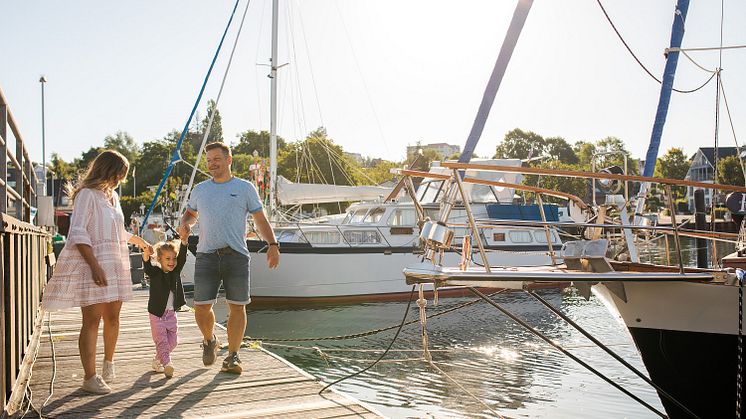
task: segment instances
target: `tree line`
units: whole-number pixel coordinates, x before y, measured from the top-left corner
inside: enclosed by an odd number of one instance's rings
[[[379,184],[393,179],[390,168],[410,166],[416,155],[399,162],[367,158],[361,160],[350,157],[328,134],[325,128],[321,127],[307,134],[304,139],[290,142],[278,136],[278,174],[293,182],[330,183],[341,185]],[[142,204],[149,205],[154,193],[147,188],[159,184],[181,134],[178,130],[173,130],[162,137],[138,144],[129,133],[122,131],[104,137],[102,146],[93,146],[71,161],[67,162],[54,152],[52,156],[51,165],[56,177],[72,182],[103,149],[115,149],[127,157],[131,165],[130,174],[121,187],[122,203],[127,217]],[[519,158],[536,167],[582,171],[591,171],[594,163],[597,170],[611,166],[623,167],[623,156],[630,154],[623,141],[616,137],[608,137],[595,141],[577,141],[572,145],[562,137],[544,137],[534,132],[515,128],[507,133],[496,146],[493,158]],[[262,174],[267,176],[269,163],[269,132],[250,130],[239,133],[236,141],[226,142],[223,134],[220,113],[211,99],[208,104],[206,117],[202,119],[197,116],[189,128],[181,148],[181,159],[193,163],[211,117],[215,116],[206,142],[222,141],[231,144],[233,152],[233,170],[236,176],[246,179],[254,179],[258,172],[250,169],[258,166],[266,169]],[[588,200],[591,192],[587,179],[525,176],[524,183],[574,194]],[[680,148],[670,148],[657,162],[655,176],[678,179],[684,179],[691,161]],[[188,181],[192,168],[185,164],[177,163],[164,190],[165,198],[175,200],[177,189]],[[721,159],[718,182],[743,185],[743,172],[732,168],[740,164],[737,158]],[[433,160],[456,159],[459,155],[443,156],[432,150],[425,149],[412,169],[427,170]],[[639,174],[639,161],[628,156],[628,173]],[[675,199],[684,199],[685,188],[674,188]],[[196,182],[207,179],[207,175],[197,172]],[[208,172],[203,159],[199,168],[204,172]],[[660,204],[653,195],[651,202],[653,207]]]

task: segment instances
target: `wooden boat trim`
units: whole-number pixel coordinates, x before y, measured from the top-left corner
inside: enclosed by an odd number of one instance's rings
[[[441,166],[451,169],[495,171],[509,173],[534,174],[540,175],[573,177],[603,179],[625,181],[657,183],[675,186],[688,186],[707,189],[746,193],[746,187],[729,185],[708,183],[685,180],[665,178],[656,178],[633,175],[624,175],[555,169],[549,169],[530,167],[500,166],[481,164],[469,164],[453,162],[442,162]]]

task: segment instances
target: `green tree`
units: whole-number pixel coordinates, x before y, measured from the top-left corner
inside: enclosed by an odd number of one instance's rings
[[[233,146],[233,154],[245,154],[252,155],[256,149],[258,156],[268,158],[270,153],[269,142],[270,144],[270,133],[267,131],[256,132],[258,131],[249,130],[239,134],[239,143]],[[287,147],[287,143],[282,137],[278,136],[277,141],[278,154]]]
[[[586,201],[589,193],[589,180],[584,178],[549,176],[526,175],[524,179],[523,183],[527,185],[540,187],[572,194],[577,196]],[[547,169],[582,171],[583,169],[579,164],[568,164],[554,160],[550,161],[541,162],[536,166]],[[542,199],[547,202],[565,203],[564,199],[552,197],[542,196]]]
[[[665,155],[657,159],[654,177],[676,179],[684,179],[690,166],[690,162],[681,148],[670,148]],[[685,197],[686,192],[686,188],[682,186],[672,187],[672,193],[675,199],[680,199]]]
[[[728,185],[741,186],[745,185],[743,170],[741,166],[741,162],[738,156],[729,156],[719,160],[718,165],[717,183]]]
[[[358,184],[361,169],[358,164],[345,155],[342,148],[329,139],[325,128],[319,128],[308,135],[305,140],[287,145],[285,150],[280,154],[278,161],[278,173],[292,181],[307,183],[321,183],[343,185],[353,185]]]
[[[103,147],[91,147],[87,150],[82,153],[80,158],[74,160],[74,164],[79,167],[81,171],[85,171],[88,167],[93,161],[104,149]]]
[[[207,140],[207,144],[218,141],[222,142],[223,140],[222,119],[215,100],[210,99],[208,102],[207,111],[207,117],[201,121],[200,137],[204,135],[207,130],[210,118],[214,115],[214,119]],[[193,147],[198,150],[199,145],[198,143],[195,147],[193,143]],[[202,139],[200,138],[200,143]]]
[[[443,157],[439,153],[434,150],[430,149],[420,149],[420,153],[410,156],[405,162],[406,167],[412,170],[429,171],[430,166],[433,161],[440,161]],[[417,156],[421,156],[418,160]]]
[[[362,168],[363,176],[367,183],[376,184],[380,184],[392,180],[396,180],[394,175],[390,171],[391,169],[400,167],[400,164],[393,162],[379,159],[379,161],[372,167],[366,167]]]
[[[578,163],[583,167],[587,169],[590,168],[593,155],[596,151],[596,146],[592,142],[582,141],[577,141],[574,146],[573,149],[578,159]]]
[[[49,164],[51,169],[54,173],[55,177],[64,181],[76,181],[79,173],[79,169],[74,163],[70,163],[66,162],[60,157],[58,153],[52,153],[50,164]]]
[[[579,160],[572,147],[563,137],[549,137],[544,140],[545,145],[544,148],[544,154],[548,155],[562,163],[569,164],[577,164]]]
[[[148,186],[157,186],[160,182],[170,161],[181,133],[177,131],[172,131],[162,139],[145,142],[142,148],[142,152],[138,162],[136,178],[137,187],[137,191],[145,191]],[[177,184],[187,183],[193,169],[183,163],[177,163],[174,168],[170,176],[175,180]],[[182,159],[194,165],[195,157],[195,153],[191,144],[185,141],[182,145],[181,150],[181,155]],[[198,172],[195,181],[198,182],[208,178]],[[131,187],[125,187],[123,190],[131,193]],[[204,171],[204,160],[201,165]]]
[[[119,152],[127,158],[131,165],[136,163],[140,152],[140,147],[134,140],[131,135],[123,131],[119,131],[113,135],[107,135],[104,140],[104,149],[112,149]]]
[[[496,152],[493,158],[512,158],[527,159],[529,154],[533,157],[541,156],[545,150],[546,143],[543,137],[531,131],[524,131],[518,128],[515,128],[507,133],[501,143],[496,146]]]

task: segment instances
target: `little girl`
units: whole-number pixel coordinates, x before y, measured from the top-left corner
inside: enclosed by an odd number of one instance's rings
[[[156,347],[156,354],[152,363],[153,371],[162,372],[169,378],[173,376],[174,370],[170,355],[177,345],[177,330],[178,326],[176,313],[185,303],[185,299],[180,274],[186,260],[188,230],[180,228],[181,245],[176,241],[158,243],[152,248],[147,248],[143,251],[144,269],[150,280],[150,291],[148,305],[152,337]],[[150,259],[154,251],[160,268],[153,266]]]

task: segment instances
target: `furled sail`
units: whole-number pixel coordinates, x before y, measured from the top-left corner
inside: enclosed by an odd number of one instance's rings
[[[278,176],[277,185],[277,197],[279,205],[319,204],[326,203],[356,201],[370,201],[385,198],[391,191],[392,187],[372,186],[352,186],[323,184],[295,183],[288,180],[282,176]]]

